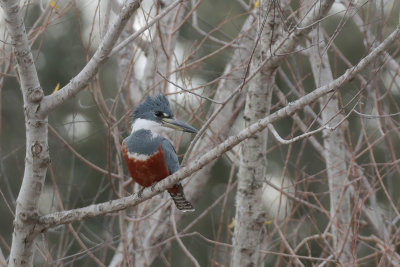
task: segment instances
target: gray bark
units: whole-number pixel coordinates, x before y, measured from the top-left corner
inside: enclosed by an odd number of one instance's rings
[[[327,130],[323,131],[324,156],[326,164],[327,177],[329,186],[330,199],[331,231],[333,238],[333,245],[335,255],[341,264],[349,264],[352,260],[352,250],[351,243],[352,239],[351,220],[351,212],[350,193],[348,187],[345,140],[343,127],[337,127],[335,131]],[[330,67],[328,55],[325,49],[325,43],[322,33],[316,29],[311,33],[313,46],[310,60],[316,86],[318,87],[333,81],[332,71]],[[338,93],[333,92],[323,96],[319,99],[323,123],[331,127],[335,126],[342,121],[343,117],[340,112],[339,106]]]
[[[266,157],[267,132],[259,132],[243,142],[241,146],[240,163],[238,177],[238,187],[236,195],[236,209],[234,235],[233,238],[232,266],[258,266],[260,257],[259,252],[260,245],[263,243],[263,226],[266,219],[266,214],[261,201],[267,164]],[[262,66],[268,51],[280,35],[280,30],[279,7],[274,5],[274,1],[260,1],[260,8],[258,8],[258,32],[260,37],[253,46],[257,46],[251,65],[251,70],[253,71],[261,67],[260,71],[256,75],[249,84],[244,112],[245,128],[268,115],[270,109],[272,92],[274,87],[275,81],[276,67],[265,64]]]
[[[41,193],[49,160],[49,152],[47,134],[47,116],[39,113],[40,103],[43,97],[43,92],[37,74],[26,33],[23,19],[20,13],[19,1],[16,0],[12,1],[1,1],[1,6],[4,11],[7,28],[12,40],[14,54],[16,58],[17,68],[21,83],[21,87],[24,103],[26,135],[26,152],[24,176],[18,197],[16,203],[16,207],[13,236],[9,261],[9,266],[32,266],[33,252],[34,239],[37,233],[36,226],[36,222],[38,218],[38,212],[37,210],[39,197]]]

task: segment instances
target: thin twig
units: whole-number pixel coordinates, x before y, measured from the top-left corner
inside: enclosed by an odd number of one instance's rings
[[[191,254],[183,243],[178,234],[176,225],[175,216],[175,208],[173,208],[173,210],[171,214],[171,219],[173,231],[176,239],[178,243],[187,257],[189,258],[196,267],[200,267],[199,263],[197,261],[192,254]]]
[[[164,79],[169,83],[179,88],[184,91],[199,97],[207,100],[212,102],[216,104],[222,104],[222,102],[219,102],[205,96],[203,96],[194,92],[194,91],[184,88],[181,86],[175,83],[167,78],[157,70],[157,73]]]

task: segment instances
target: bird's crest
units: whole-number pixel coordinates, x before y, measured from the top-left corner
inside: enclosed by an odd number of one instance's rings
[[[165,96],[166,95],[160,94],[158,94],[153,97],[149,96],[147,96],[145,100],[137,106],[132,115],[133,121],[138,118],[147,119],[153,119],[154,113],[155,112],[161,112],[167,114],[167,115],[172,117],[173,115],[169,102]]]

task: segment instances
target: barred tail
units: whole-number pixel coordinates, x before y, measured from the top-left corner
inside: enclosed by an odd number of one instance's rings
[[[183,212],[191,212],[195,211],[195,210],[190,202],[186,200],[183,190],[181,183],[177,184],[172,188],[169,188],[168,191],[172,198],[177,208]]]

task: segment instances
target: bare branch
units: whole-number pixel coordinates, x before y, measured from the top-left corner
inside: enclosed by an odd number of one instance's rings
[[[101,173],[106,175],[109,174],[109,171],[105,170],[94,164],[85,158],[81,155],[60,135],[59,134],[50,124],[49,126],[50,132],[54,134],[73,154],[80,160],[88,166],[93,169]],[[114,178],[122,180],[124,178],[123,177],[119,175],[114,173],[110,173],[110,175]]]
[[[113,55],[119,51],[128,44],[137,38],[141,34],[147,30],[156,23],[158,22],[164,17],[179,4],[186,0],[176,0],[176,1],[172,3],[158,15],[155,17],[149,22],[144,26],[131,35],[120,43],[111,51],[110,56]]]
[[[191,90],[184,88],[181,86],[175,83],[167,78],[158,71],[157,72],[158,74],[169,83],[175,86],[184,91],[199,97],[207,100],[216,104],[221,104],[223,103],[214,100],[205,96],[198,94]]]
[[[58,91],[50,95],[44,97],[41,105],[40,112],[43,114],[47,114],[52,110],[61,105],[67,100],[74,96],[87,86],[88,83],[98,71],[99,67],[105,62],[109,55],[121,32],[132,15],[140,6],[141,0],[129,0],[122,8],[120,13],[113,24],[107,31],[101,43],[91,59],[79,73],[65,86]]]
[[[333,127],[326,125],[319,128],[315,130],[309,131],[301,135],[292,138],[288,140],[283,139],[276,130],[272,124],[268,124],[268,128],[278,142],[285,145],[293,143],[305,138],[309,137],[315,134],[324,130],[333,131],[337,129],[348,117],[351,113],[349,113],[346,117],[342,118],[340,122],[339,122],[334,126]]]
[[[349,69],[342,75],[328,84],[321,87],[282,108],[263,119],[262,119],[239,132],[237,135],[229,137],[224,141],[199,158],[195,160],[172,175],[156,184],[153,188],[144,188],[141,199],[136,194],[116,200],[93,205],[87,207],[46,215],[39,218],[39,223],[42,224],[42,229],[47,228],[88,218],[99,216],[104,214],[121,210],[138,204],[164,191],[168,188],[192,174],[207,164],[249,137],[266,128],[268,124],[273,123],[292,114],[326,94],[341,87],[345,83],[351,79],[364,68],[383,51],[395,40],[400,37],[400,27],[397,27],[381,44],[365,57],[355,66]]]
[[[173,209],[173,211],[171,214],[171,218],[173,231],[176,239],[178,243],[182,249],[184,253],[192,262],[196,267],[200,267],[199,263],[197,261],[194,256],[190,253],[183,243],[181,239],[178,234],[177,229],[175,218],[175,213],[176,209]]]

